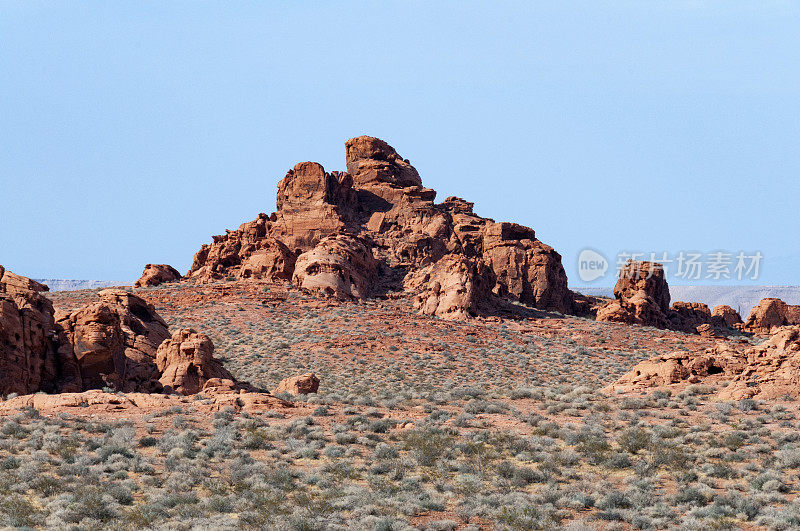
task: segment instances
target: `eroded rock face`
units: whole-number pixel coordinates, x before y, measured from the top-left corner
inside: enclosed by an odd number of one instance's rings
[[[274,395],[285,392],[294,395],[315,393],[318,391],[320,380],[314,373],[308,373],[301,375],[292,377],[282,380],[274,391]]]
[[[109,289],[98,292],[100,301],[73,312],[57,314],[57,323],[61,330],[61,346],[76,359],[82,379],[83,389],[109,387],[126,392],[153,392],[159,390],[158,382],[159,374],[155,361],[156,352],[160,344],[170,337],[166,324],[151,305],[139,297],[122,290]]]
[[[417,171],[409,162],[398,155],[394,148],[378,138],[366,136],[360,136],[349,140],[345,143],[347,171],[353,176],[353,183],[359,188],[364,188],[370,185],[379,184],[386,184],[400,188],[418,186],[422,186],[422,181]]]
[[[297,254],[310,250],[324,238],[342,232],[347,228],[349,220],[354,216],[357,200],[352,178],[349,174],[340,172],[326,173],[321,164],[310,162],[296,164],[278,185],[277,210],[272,219],[271,234],[281,241]]]
[[[407,290],[414,292],[413,309],[422,315],[430,315],[450,320],[473,317],[490,310],[484,306],[491,304],[491,289],[494,284],[491,280],[491,273],[483,262],[456,254],[446,256],[434,264],[407,277],[406,282]]]
[[[134,287],[141,287],[156,286],[164,283],[177,281],[181,279],[181,274],[174,268],[166,264],[147,264],[144,269],[142,276],[135,282]]]
[[[458,255],[470,262],[483,277],[481,285],[492,282],[490,293],[543,309],[567,312],[573,310],[573,300],[559,254],[536,238],[532,229],[511,223],[498,223],[474,214],[473,204],[453,196],[436,205],[436,191],[423,187],[418,171],[392,147],[377,138],[362,136],[346,141],[347,173],[335,172],[327,173],[321,165],[311,162],[298,163],[278,185],[277,211],[270,216],[261,213],[258,219],[215,238],[198,252],[188,276],[203,281],[228,277],[249,278],[291,279],[306,288],[322,290],[340,298],[364,298],[376,282],[375,275],[381,277],[381,293],[402,288],[400,279],[436,264],[448,255]],[[340,238],[355,238],[365,246],[367,253],[349,243],[345,245]],[[459,277],[464,260],[445,261],[456,268],[452,273]],[[376,261],[386,265],[378,269]]]
[[[369,295],[378,276],[378,264],[365,242],[359,238],[344,234],[326,238],[310,251],[302,254],[297,258],[293,280],[295,284],[305,289],[322,292],[338,299],[366,299]]]
[[[210,380],[217,379],[213,383],[215,388],[224,386],[227,380],[229,388],[235,388],[235,380],[231,373],[224,368],[220,362],[213,357],[214,347],[210,338],[204,334],[199,333],[193,329],[180,329],[158,347],[156,354],[156,367],[161,374],[159,381],[165,392],[191,395],[200,392]]]
[[[777,327],[796,325],[800,324],[800,306],[789,305],[777,298],[764,298],[751,312],[744,325],[744,330],[758,334],[769,334]]]
[[[237,230],[229,231],[224,235],[214,236],[212,244],[204,244],[196,255],[187,277],[203,281],[219,280],[227,277],[250,278],[261,278],[273,280],[283,279],[287,280],[291,278],[294,266],[295,255],[284,243],[267,234],[272,225],[265,213],[260,215],[256,220],[241,225]]]
[[[80,390],[80,377],[73,359],[62,357],[58,342],[58,331],[55,324],[53,305],[41,292],[48,291],[47,286],[8,271],[0,265],[0,394],[26,394],[39,391],[54,392],[64,388],[68,390]]]
[[[628,260],[624,266],[620,269],[619,278],[614,288],[615,300],[600,308],[597,313],[597,320],[660,327],[665,328],[668,324],[667,315],[670,298],[669,291],[665,278],[662,264],[651,262],[641,262]]]
[[[706,325],[711,327],[720,326],[724,326],[724,322],[720,319],[713,316],[708,306],[703,303],[676,301],[672,306],[667,315],[670,322],[670,328],[676,330],[680,330],[691,333],[696,331],[698,327]],[[708,335],[710,332],[704,327]]]
[[[718,305],[713,310],[712,315],[717,318],[724,326],[733,327],[736,325],[742,324],[742,320],[740,314],[730,306],[726,305]]]
[[[513,223],[490,223],[486,224],[483,233],[483,249],[482,256],[493,272],[496,280],[494,292],[499,295],[508,297],[544,309],[566,312],[572,310],[572,294],[567,288],[567,277],[561,262],[561,256],[550,247],[536,239],[533,229]]]
[[[787,326],[780,329],[761,345],[745,348],[741,345],[718,342],[715,347],[707,349],[700,355],[683,351],[664,356],[652,358],[636,365],[632,370],[605,390],[611,392],[629,392],[655,387],[692,383],[706,383],[725,386],[718,394],[718,398],[724,400],[737,400],[745,398],[773,399],[785,396],[800,397],[800,326]]]

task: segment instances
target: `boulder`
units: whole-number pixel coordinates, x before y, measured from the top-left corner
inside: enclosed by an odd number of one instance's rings
[[[83,390],[107,387],[126,392],[152,392],[160,389],[158,382],[159,374],[155,361],[156,352],[160,344],[170,337],[166,324],[151,305],[139,297],[123,290],[108,289],[98,292],[99,301],[72,312],[57,314],[57,323],[60,328],[60,341],[64,357],[74,357],[80,369]]]
[[[716,317],[723,326],[732,327],[736,325],[742,324],[742,320],[740,314],[730,306],[726,305],[718,305],[713,309],[712,316]]]
[[[161,374],[159,380],[165,392],[187,395],[195,394],[204,389],[208,382],[214,380],[212,387],[235,387],[235,378],[213,356],[214,348],[213,343],[207,335],[198,333],[195,329],[180,329],[158,347],[156,354],[156,367]]]
[[[414,310],[423,315],[430,315],[449,320],[463,319],[489,313],[492,295],[491,289],[494,284],[493,274],[482,261],[465,257],[457,254],[450,254],[432,265],[408,276],[405,281],[407,290],[414,293],[413,304]]]
[[[307,373],[302,375],[287,378],[281,381],[273,393],[277,394],[285,392],[294,395],[315,393],[318,391],[320,380],[314,373]]]
[[[372,253],[364,240],[347,234],[326,237],[313,249],[300,255],[297,259],[293,278],[293,282],[302,288],[323,293],[338,299],[364,299],[368,297],[377,278],[379,264],[373,257]]]
[[[759,305],[753,308],[744,325],[744,330],[752,333],[761,334],[768,334],[774,331],[774,328],[779,327],[800,324],[800,306],[792,306],[777,298],[765,298],[760,301]]]
[[[156,286],[164,283],[177,281],[181,279],[181,274],[175,269],[169,265],[165,264],[147,264],[144,269],[142,276],[135,282],[134,287],[141,287]]]

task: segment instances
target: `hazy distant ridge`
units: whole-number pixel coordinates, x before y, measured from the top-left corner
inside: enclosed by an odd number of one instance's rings
[[[761,299],[770,297],[779,298],[790,304],[800,304],[800,286],[670,286],[671,301],[698,302],[707,304],[711,309],[718,305],[726,304],[739,311],[743,318],[747,316],[752,308],[757,305]],[[613,297],[613,288],[607,287],[579,287],[571,289],[587,295]]]
[[[48,286],[51,291],[73,291],[87,289],[93,289],[110,287],[131,286],[134,282],[126,281],[83,280],[61,279],[33,279]]]

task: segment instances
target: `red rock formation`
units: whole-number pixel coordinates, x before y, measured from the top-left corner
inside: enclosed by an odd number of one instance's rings
[[[212,244],[203,245],[194,258],[193,264],[187,276],[202,281],[218,280],[229,276],[247,278],[262,278],[274,280],[282,279],[287,280],[291,278],[294,266],[295,255],[285,244],[268,235],[271,223],[265,214],[261,214],[255,221],[243,224],[236,231],[229,231],[224,235],[214,236]]]
[[[191,329],[178,330],[171,338],[166,324],[151,305],[139,297],[123,290],[109,289],[98,292],[100,301],[70,312],[62,312],[55,316],[51,302],[41,294],[47,287],[29,279],[6,271],[0,265],[0,394],[27,394],[39,392],[75,394],[74,400],[82,402],[81,391],[108,387],[128,393],[162,391],[193,395],[202,389],[216,394],[256,391],[249,385],[237,382],[213,356],[213,345],[208,337]],[[254,393],[248,400],[254,403],[261,401]]]
[[[734,344],[720,343],[699,355],[684,351],[649,359],[638,364],[616,382],[606,388],[606,392],[625,392],[638,391],[653,387],[693,383],[705,383],[724,386],[717,396],[723,400],[737,400],[745,398],[773,399],[787,396],[800,397],[800,326],[787,326],[780,329],[761,345],[744,349]]]
[[[177,281],[181,279],[181,275],[176,269],[166,264],[147,264],[144,269],[142,276],[135,282],[134,287],[139,287],[156,286],[164,283]]]
[[[722,325],[729,327],[734,327],[735,325],[742,324],[742,320],[740,314],[730,306],[726,305],[720,305],[713,308],[712,316],[718,318]]]
[[[737,372],[729,386],[722,390],[718,397],[724,400],[737,400],[745,398],[776,399],[785,396],[800,397],[800,326],[787,326],[778,331],[762,344],[746,351],[746,366]]]
[[[125,392],[141,391],[146,392],[157,391],[159,374],[155,361],[156,351],[160,344],[170,336],[166,324],[151,305],[139,297],[122,290],[109,289],[98,292],[100,301],[70,313],[60,313],[57,317],[57,323],[62,330],[62,344],[77,361],[81,373],[83,389],[101,388],[107,386]]]
[[[39,391],[54,392],[63,388],[70,390],[80,390],[80,375],[73,360],[59,352],[58,333],[55,323],[52,303],[40,293],[48,290],[47,286],[10,272],[0,266],[0,394],[25,394]]]
[[[214,236],[212,244],[201,247],[187,276],[205,281],[228,277],[292,279],[305,287],[327,291],[339,297],[362,298],[375,281],[372,273],[378,269],[363,252],[332,253],[322,242],[345,234],[360,237],[371,257],[388,265],[384,269],[389,279],[381,282],[399,289],[396,279],[436,263],[444,256],[454,254],[470,260],[486,275],[482,284],[491,279],[495,294],[540,308],[564,312],[573,310],[572,298],[559,254],[536,238],[533,229],[510,223],[497,223],[474,214],[471,203],[452,197],[439,204],[434,203],[436,192],[423,187],[417,170],[384,141],[363,135],[346,141],[347,173],[326,173],[320,164],[309,162],[297,164],[278,185],[277,211],[269,217],[262,213],[258,219],[222,236]],[[350,280],[338,270],[350,269],[357,273],[363,264],[366,268]],[[458,269],[464,261],[447,261]],[[360,262],[353,270],[351,257]]]
[[[294,395],[315,393],[318,391],[320,380],[314,373],[308,373],[301,375],[283,379],[272,393],[277,394],[284,392]]]
[[[416,169],[411,165],[409,161],[399,156],[395,150],[385,142],[377,138],[366,136],[361,136],[345,141],[347,170],[353,177],[354,185],[360,189],[367,189],[376,185],[380,191],[390,188],[422,187],[422,181]]]
[[[725,326],[722,319],[714,317],[706,304],[702,303],[677,301],[673,303],[671,308],[667,315],[670,322],[670,328],[676,330],[680,330],[691,333],[695,332],[699,326],[706,325],[713,327],[720,327]]]
[[[533,229],[513,223],[498,223],[488,222],[483,231],[483,247],[482,256],[493,272],[496,280],[494,292],[501,296],[505,296],[540,308],[566,312],[572,310],[572,294],[567,288],[567,277],[561,262],[561,256],[550,247],[537,240]]]
[[[597,320],[643,325],[682,331],[689,333],[701,333],[708,337],[717,337],[720,333],[719,329],[727,327],[726,319],[733,320],[734,316],[720,307],[720,315],[713,315],[706,304],[702,303],[677,301],[670,307],[670,299],[669,288],[665,278],[662,264],[651,262],[639,262],[628,260],[620,270],[619,277],[614,289],[616,299],[599,308],[597,312]]]
[[[614,289],[615,300],[600,308],[597,313],[597,320],[652,326],[665,328],[668,324],[667,315],[670,298],[669,291],[665,278],[662,264],[651,262],[640,262],[629,260],[620,270],[619,277]]]
[[[281,241],[297,254],[311,249],[323,238],[344,231],[347,226],[346,221],[353,217],[357,201],[356,192],[352,189],[353,181],[350,175],[339,172],[327,173],[319,163],[305,162],[295,165],[278,185],[277,211],[272,217],[271,234]]]
[[[753,308],[744,325],[744,330],[750,332],[758,334],[768,334],[772,332],[775,327],[779,327],[800,324],[800,306],[792,306],[777,298],[766,298],[761,300],[759,305]]]
[[[491,289],[493,285],[491,273],[483,262],[456,254],[450,254],[437,262],[411,275],[406,278],[406,289],[414,293],[413,308],[420,314],[431,315],[450,320],[466,318],[486,313],[492,297]]]
[[[319,291],[339,299],[364,299],[368,297],[378,276],[378,262],[374,259],[370,250],[362,239],[343,234],[325,238],[312,250],[302,254],[297,258],[293,280],[295,284],[305,289]]]
[[[223,387],[227,380],[227,386],[232,389],[236,386],[234,377],[213,357],[214,347],[210,338],[204,334],[199,333],[193,329],[180,329],[158,347],[156,354],[156,367],[161,374],[159,381],[166,392],[187,395],[195,394],[203,390],[207,383],[215,378],[214,387]]]

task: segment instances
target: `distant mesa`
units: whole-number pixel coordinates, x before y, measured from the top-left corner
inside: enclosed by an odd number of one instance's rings
[[[67,291],[73,291],[91,289],[107,288],[112,287],[129,287],[134,283],[130,281],[115,281],[93,280],[57,279],[33,279],[36,281],[48,287],[50,292]]]

